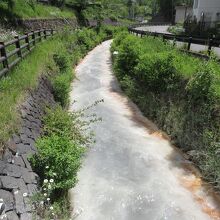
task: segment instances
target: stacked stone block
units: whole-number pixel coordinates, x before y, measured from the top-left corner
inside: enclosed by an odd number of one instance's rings
[[[42,77],[39,81],[38,87],[35,91],[31,92],[25,102],[20,106],[21,120],[21,127],[18,133],[13,135],[6,145],[6,148],[1,161],[0,159],[0,197],[5,205],[5,216],[1,219],[10,220],[32,220],[30,197],[32,195],[37,191],[38,175],[32,171],[31,165],[28,159],[30,155],[37,153],[35,143],[37,139],[42,133],[42,118],[46,112],[46,108],[50,108],[55,105],[51,86],[46,77]]]

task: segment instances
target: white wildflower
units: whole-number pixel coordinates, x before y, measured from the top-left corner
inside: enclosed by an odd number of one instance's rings
[[[50,183],[53,183],[55,181],[52,179],[50,179]]]
[[[50,201],[50,198],[47,198],[47,201]]]
[[[47,193],[44,193],[45,198],[47,195]]]
[[[54,209],[52,205],[50,208],[50,210],[53,210]]]
[[[50,184],[49,183],[48,188],[50,190],[52,188]]]
[[[120,53],[118,51],[114,51],[113,54],[114,55],[118,55]]]
[[[49,166],[47,166],[44,168],[49,169]]]
[[[45,178],[44,183],[48,183],[48,180],[46,179]]]
[[[4,219],[8,216],[5,214],[1,216],[0,219]]]
[[[27,197],[28,193],[23,193],[23,197]]]
[[[14,192],[15,195],[18,194],[19,191],[17,190],[15,191]]]

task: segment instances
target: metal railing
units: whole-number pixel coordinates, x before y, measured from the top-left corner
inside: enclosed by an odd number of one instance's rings
[[[137,23],[130,26],[132,28],[134,28],[146,26],[165,26],[163,25],[168,26],[172,24],[169,22],[143,22],[141,23]]]
[[[9,71],[13,67],[23,58],[28,54],[30,53],[32,49],[36,46],[36,44],[40,42],[44,39],[53,35],[55,31],[52,29],[43,29],[41,30],[33,31],[22,36],[15,36],[15,39],[12,40],[7,42],[0,42],[0,77],[5,76]]]
[[[212,48],[213,47],[220,47],[220,41],[219,39],[211,38],[206,39],[204,38],[194,37],[190,37],[183,35],[178,35],[162,33],[146,31],[147,30],[138,30],[132,27],[131,27],[128,29],[130,33],[142,36],[147,36],[160,37],[164,40],[172,40],[175,42],[182,42],[187,44],[187,50],[190,51],[191,45],[194,44],[206,46],[208,47],[208,53],[210,56]]]

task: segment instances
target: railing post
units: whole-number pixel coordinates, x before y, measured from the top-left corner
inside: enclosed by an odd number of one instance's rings
[[[25,33],[26,37],[25,39],[25,43],[29,44],[27,46],[27,47],[30,52],[30,45],[29,38],[29,34],[27,33]]]
[[[32,34],[33,46],[37,45],[36,44],[35,35],[35,31],[32,31],[33,35]]]
[[[51,36],[55,35],[54,34],[54,32],[52,28],[51,30]]]
[[[187,50],[190,51],[190,49],[192,41],[192,37],[189,37]]]
[[[44,37],[46,40],[47,37],[46,28],[43,32],[44,33]]]
[[[212,48],[213,43],[213,39],[211,38],[209,41],[208,50],[208,54],[210,57]]]
[[[20,46],[20,41],[19,36],[15,36],[15,39],[17,39],[16,44],[15,42],[16,47],[18,50],[17,54],[18,56],[18,57],[22,58],[22,54]]]
[[[176,46],[176,35],[173,40],[173,46]]]
[[[163,42],[165,42],[165,37],[163,33],[162,36]]]
[[[42,41],[41,31],[40,29],[38,33],[39,39],[39,41]]]
[[[0,42],[0,45],[3,46],[0,50],[1,57],[5,57],[6,58],[3,62],[3,67],[8,69],[9,71],[8,58],[7,60],[7,55],[4,42]]]

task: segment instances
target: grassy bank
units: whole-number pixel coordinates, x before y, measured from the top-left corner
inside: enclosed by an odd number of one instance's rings
[[[4,2],[0,2],[0,17],[2,21],[6,21],[11,19],[12,17],[23,18],[25,19],[30,18],[74,18],[75,16],[74,12],[71,10],[65,8],[61,9],[57,7],[46,5],[38,3],[35,1],[30,2],[25,0],[16,0],[12,9],[8,9],[8,5]]]
[[[29,89],[34,89],[37,85],[37,80],[40,74],[50,71],[49,66],[52,68],[51,71],[55,71],[53,69],[54,66],[52,57],[55,51],[59,51],[61,44],[60,40],[58,38],[52,39],[52,38],[37,46],[37,48],[24,60],[15,67],[8,76],[0,80],[0,107],[1,111],[0,118],[0,124],[1,128],[0,133],[0,143],[4,143],[9,138],[11,134],[15,132],[19,126],[19,118],[18,114],[17,107],[24,99]]]
[[[90,50],[96,45],[106,38],[107,35],[111,34],[113,30],[106,27],[104,31],[103,29],[98,36],[95,31],[86,29],[75,31],[65,30],[62,34],[58,34],[54,37],[38,45],[30,55],[28,56],[21,62],[4,78],[0,79],[0,107],[1,111],[0,118],[0,143],[3,144],[19,127],[19,117],[17,108],[24,99],[28,91],[36,87],[38,78],[42,73],[46,74],[50,72],[56,73],[65,69],[65,73],[53,78],[53,83],[56,88],[55,92],[55,96],[59,102],[63,105],[67,104],[69,85],[62,85],[65,83],[70,82],[73,76],[72,71],[72,67]],[[61,67],[57,67],[59,63]]]
[[[213,59],[207,62],[182,53],[168,44],[164,44],[161,39],[155,39],[148,37],[142,39],[124,33],[116,37],[112,46],[112,51],[118,51],[119,55],[113,56],[114,64],[114,69],[123,89],[130,98],[137,104],[147,117],[156,122],[159,127],[170,135],[173,141],[187,153],[200,169],[204,178],[212,183],[219,189],[220,187],[220,163],[218,154],[220,149],[219,141],[220,141],[219,133],[220,129],[220,103],[219,99],[220,95],[220,65]]]

